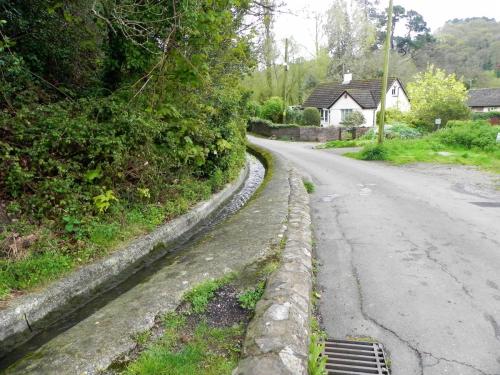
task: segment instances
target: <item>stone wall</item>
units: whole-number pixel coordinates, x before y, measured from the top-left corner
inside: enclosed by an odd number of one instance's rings
[[[340,127],[321,127],[309,126],[287,125],[282,125],[270,124],[266,121],[254,120],[250,120],[248,124],[248,129],[249,131],[263,136],[281,139],[285,138],[298,141],[323,142],[342,139],[349,135],[349,138],[352,133]],[[359,137],[371,129],[368,127],[361,127],[356,129],[356,137]]]
[[[297,171],[291,169],[290,176],[290,192],[288,226],[286,233],[287,238],[280,267],[268,279],[263,297],[257,304],[254,317],[247,328],[247,333],[244,343],[242,359],[237,368],[233,371],[233,375],[307,375],[308,352],[311,308],[312,278],[312,241],[310,225],[309,198],[302,181]]]

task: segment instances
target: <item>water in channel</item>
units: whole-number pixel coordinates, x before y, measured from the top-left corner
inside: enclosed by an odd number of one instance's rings
[[[0,360],[0,370],[4,369],[23,357],[36,350],[44,344],[100,309],[108,303],[135,286],[146,281],[159,270],[171,263],[181,250],[199,240],[213,228],[241,209],[253,195],[264,179],[265,169],[261,162],[254,155],[247,154],[249,174],[241,189],[207,219],[195,228],[182,236],[173,244],[161,249],[155,250],[151,256],[144,260],[112,283],[95,292],[92,299],[68,307],[66,313],[62,313],[61,319],[49,326],[25,343],[21,345]]]

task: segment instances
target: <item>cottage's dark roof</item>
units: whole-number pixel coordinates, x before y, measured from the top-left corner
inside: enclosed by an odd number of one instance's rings
[[[346,91],[361,107],[366,109],[377,108],[380,100],[381,93],[382,79],[372,79],[370,80],[353,80],[347,84],[332,82],[318,85],[311,94],[308,99],[304,102],[303,107],[330,108],[339,98]],[[392,85],[397,78],[391,77],[388,81],[388,88]],[[403,86],[400,81],[401,87]]]
[[[469,95],[468,104],[471,107],[495,107],[500,106],[500,88],[484,88],[482,89],[473,89],[469,91]]]

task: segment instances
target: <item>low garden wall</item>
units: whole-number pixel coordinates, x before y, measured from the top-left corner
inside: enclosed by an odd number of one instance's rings
[[[347,137],[351,138],[351,132],[341,127],[328,127],[302,126],[291,124],[274,124],[268,121],[259,119],[251,119],[248,123],[248,130],[253,133],[264,136],[280,139],[284,138],[297,141],[301,141],[324,142],[332,140],[340,140]],[[366,133],[371,128],[367,127],[361,127],[356,129],[355,136],[356,138]]]

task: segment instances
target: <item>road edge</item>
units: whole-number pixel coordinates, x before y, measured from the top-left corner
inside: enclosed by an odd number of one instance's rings
[[[268,279],[263,297],[257,304],[254,317],[248,327],[243,347],[243,354],[237,368],[233,371],[233,375],[296,375],[308,373],[308,363],[310,324],[312,309],[311,299],[313,274],[312,267],[312,242],[311,221],[309,209],[309,197],[303,184],[302,177],[296,169],[292,168],[289,172],[290,195],[289,200],[289,212],[285,243],[280,266]]]

